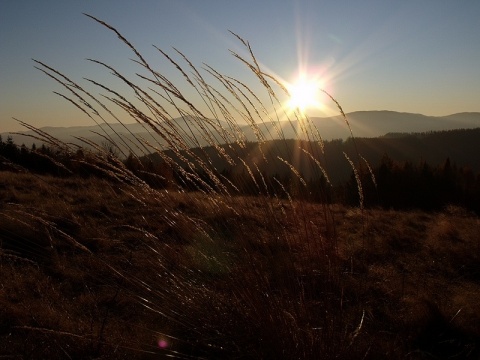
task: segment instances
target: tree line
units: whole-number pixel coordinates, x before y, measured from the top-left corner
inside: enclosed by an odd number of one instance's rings
[[[448,158],[441,164],[431,165],[422,160],[415,163],[411,161],[396,161],[385,154],[379,164],[370,171],[365,164],[359,167],[358,172],[364,196],[364,206],[369,207],[380,206],[384,208],[391,208],[399,210],[420,209],[429,211],[434,210],[440,210],[448,205],[454,205],[462,207],[480,214],[480,173],[475,173],[470,166],[458,166]],[[354,204],[359,202],[358,183],[353,173],[345,185],[340,187],[337,192],[346,204]]]
[[[139,158],[131,154],[125,159],[120,161],[112,151],[107,150],[102,153],[102,161],[98,162],[98,156],[79,149],[75,152],[68,151],[43,145],[37,148],[34,143],[29,149],[25,145],[17,146],[10,136],[4,141],[0,136],[0,170],[20,171],[24,170],[39,174],[48,174],[56,176],[111,177],[108,170],[109,164],[116,166],[121,162],[128,172],[157,188],[171,187],[188,191],[208,190],[221,188],[233,194],[258,196],[267,195],[283,198],[295,198],[316,202],[341,203],[355,206],[360,203],[360,188],[363,196],[363,206],[368,207],[380,207],[400,210],[419,209],[430,211],[439,210],[448,205],[457,205],[480,214],[480,174],[468,166],[458,166],[448,158],[441,164],[432,165],[423,160],[416,162],[395,160],[385,154],[377,164],[369,164],[359,160],[355,165],[357,177],[352,168],[350,177],[345,181],[331,184],[323,174],[315,176],[305,176],[301,173],[267,171],[262,166],[253,171],[244,166],[236,169],[225,167],[210,173],[199,171],[193,177],[179,166],[173,166],[149,157]]]

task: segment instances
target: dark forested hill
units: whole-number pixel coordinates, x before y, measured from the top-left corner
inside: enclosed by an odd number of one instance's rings
[[[325,141],[323,155],[319,144],[295,140],[282,141],[278,140],[266,142],[260,146],[256,143],[251,142],[247,144],[246,148],[240,148],[237,144],[223,145],[226,153],[234,159],[240,158],[252,169],[258,168],[262,173],[271,176],[292,176],[290,167],[285,162],[292,164],[307,179],[317,178],[323,172],[312,162],[309,154],[314,155],[327,173],[332,183],[336,184],[346,181],[352,172],[351,166],[345,157],[344,151],[354,163],[363,162],[362,157],[367,160],[372,167],[377,166],[384,155],[388,155],[394,161],[408,161],[414,163],[425,162],[433,166],[443,163],[448,157],[453,165],[468,166],[475,172],[480,172],[480,128],[421,133],[403,134],[396,133],[374,138],[358,138],[354,139]],[[229,166],[226,160],[218,155],[218,151],[214,147],[194,148],[193,153],[200,159],[212,164],[213,168],[219,172],[225,171],[240,172],[248,171],[241,161],[236,161],[237,165]],[[167,153],[179,164],[185,164],[172,152]],[[161,157],[157,154],[152,157],[159,162]],[[189,160],[196,162],[192,158],[187,156]]]
[[[384,154],[388,154],[393,160],[417,162],[421,160],[433,165],[441,163],[448,158],[454,163],[460,166],[469,166],[477,172],[480,171],[480,128],[475,129],[465,129],[435,132],[411,134],[388,134],[382,137],[374,138],[360,138],[355,140],[357,145],[358,151],[366,158],[373,163],[377,163]]]

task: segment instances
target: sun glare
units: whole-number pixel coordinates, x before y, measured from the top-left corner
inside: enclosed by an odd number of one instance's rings
[[[299,76],[297,80],[293,83],[287,86],[290,96],[288,102],[288,107],[293,111],[297,110],[303,113],[309,108],[318,108],[323,107],[319,100],[319,95],[321,88],[321,82],[317,79],[310,79],[303,75],[304,76]]]

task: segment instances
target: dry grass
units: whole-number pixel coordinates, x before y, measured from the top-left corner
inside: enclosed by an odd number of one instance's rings
[[[214,209],[207,204],[213,199],[203,194],[168,194],[164,192],[143,201],[134,201],[126,194],[133,189],[117,189],[116,196],[107,182],[76,179],[77,187],[70,186],[72,179],[62,181],[58,179],[1,173],[5,189],[1,195],[26,191],[25,196],[18,196],[16,203],[5,203],[0,221],[2,230],[2,260],[12,277],[4,276],[4,294],[19,294],[2,300],[7,310],[16,302],[30,311],[22,317],[10,315],[9,331],[29,332],[35,338],[55,331],[56,335],[80,337],[87,347],[102,348],[101,354],[106,355],[114,344],[123,344],[128,347],[137,342],[148,349],[156,331],[178,338],[180,343],[164,351],[209,356],[213,353],[255,355],[263,345],[272,342],[264,351],[280,351],[274,343],[279,335],[300,336],[298,320],[306,321],[300,326],[309,328],[311,322],[303,301],[300,305],[296,296],[303,296],[298,275],[311,272],[313,249],[299,241],[301,235],[295,226],[287,224],[278,232],[279,224],[265,222],[264,200],[238,197],[223,205],[216,200]],[[129,324],[115,323],[113,332],[103,325],[102,311],[111,323],[128,319],[134,325],[150,329],[146,338],[114,337]],[[29,226],[18,232],[18,207],[24,211],[28,206],[33,222],[37,217],[50,222],[43,227]],[[29,195],[24,184],[34,185],[52,182],[51,191],[35,198]],[[270,210],[283,217],[282,211],[291,212],[287,205],[280,204]],[[77,320],[76,325],[62,320],[62,313]],[[281,349],[295,354],[300,340],[290,347]],[[29,346],[15,337],[22,345],[7,347],[15,351]],[[309,344],[302,344],[302,351],[308,351]],[[163,196],[168,196],[168,201],[157,202]],[[298,260],[291,256],[293,252],[298,254]],[[97,344],[100,337],[106,345]],[[141,312],[143,317],[133,320]],[[48,351],[41,356],[52,356]],[[271,329],[280,332],[275,336]],[[153,314],[144,313],[148,308]]]
[[[478,273],[479,255],[471,249],[478,248],[478,218],[447,212],[439,214],[390,212],[371,210],[362,215],[357,209],[332,207],[339,244],[336,258],[328,258],[328,232],[321,205],[292,203],[308,213],[308,224],[298,224],[291,221],[293,210],[290,203],[272,205],[270,211],[285,219],[279,232],[279,224],[266,221],[264,200],[256,197],[236,197],[212,210],[204,194],[171,194],[166,201],[159,204],[156,198],[143,198],[147,203],[131,200],[129,190],[101,180],[61,179],[4,173],[0,177],[2,188],[0,196],[8,198],[17,193],[15,203],[4,202],[0,217],[2,244],[1,263],[2,355],[36,358],[82,357],[87,358],[147,358],[165,355],[181,358],[316,358],[318,353],[345,358],[427,358],[444,354],[474,359],[478,354],[480,311],[476,300],[480,292]],[[24,229],[10,215],[20,207],[53,222],[56,228],[75,238],[88,252],[45,227]],[[308,225],[316,241],[307,241],[303,228]],[[30,189],[45,186],[42,196],[29,195]],[[165,221],[165,212],[176,212],[176,223]],[[158,345],[161,339],[169,346],[162,350]],[[46,233],[50,236],[53,246],[43,240]],[[361,330],[355,333],[364,313]]]

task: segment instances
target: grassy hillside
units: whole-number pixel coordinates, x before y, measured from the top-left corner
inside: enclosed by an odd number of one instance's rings
[[[7,357],[60,359],[67,358],[161,358],[168,355],[177,358],[301,358],[384,359],[477,358],[480,354],[480,310],[477,299],[480,294],[480,263],[479,220],[458,208],[449,208],[441,213],[403,212],[358,209],[334,206],[326,214],[324,206],[297,202],[277,202],[261,197],[211,197],[196,193],[153,192],[147,188],[128,186],[97,179],[66,179],[0,172],[1,309],[0,354]]]

